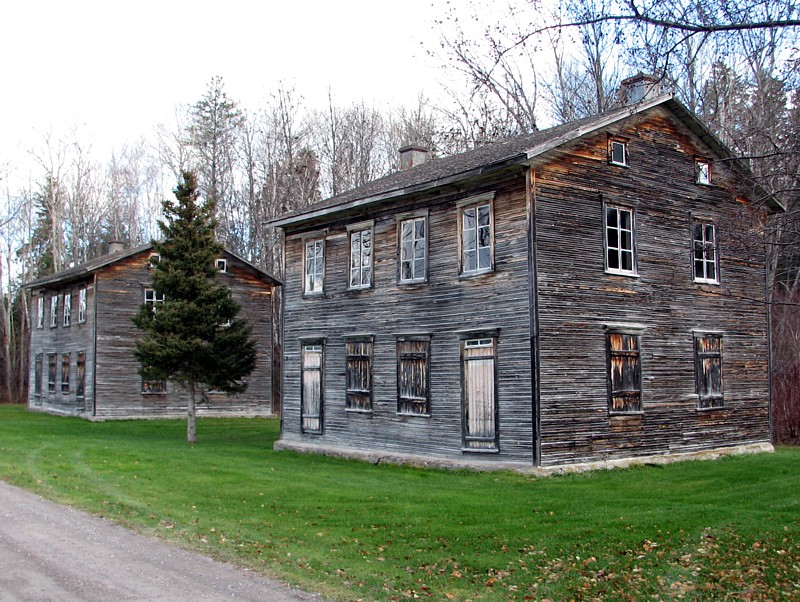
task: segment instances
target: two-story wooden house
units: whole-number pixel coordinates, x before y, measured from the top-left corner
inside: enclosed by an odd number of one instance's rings
[[[770,450],[769,349],[763,246],[744,244],[778,203],[755,199],[745,185],[746,171],[692,113],[670,95],[636,94],[643,81],[628,81],[631,103],[610,112],[446,158],[427,160],[423,148],[401,148],[403,170],[274,221],[285,233],[284,376],[280,448],[385,460],[488,466],[553,468],[586,463],[597,466],[662,457],[695,457],[699,452]]]
[[[185,416],[187,404],[186,392],[173,382],[145,382],[138,373],[139,365],[133,354],[136,340],[142,335],[131,320],[142,303],[157,304],[164,300],[150,285],[152,245],[147,244],[126,250],[116,244],[106,255],[77,266],[37,280],[28,285],[31,293],[33,312],[31,327],[29,409],[79,416],[91,419],[140,418]],[[199,403],[197,415],[272,415],[279,403],[277,370],[273,365],[273,303],[275,287],[281,284],[266,272],[226,250],[217,260],[218,278],[230,288],[234,297],[242,306],[241,314],[251,324],[257,345],[257,361],[246,392],[236,397],[210,392],[206,403]]]

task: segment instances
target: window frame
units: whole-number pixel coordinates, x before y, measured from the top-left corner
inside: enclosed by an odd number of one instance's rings
[[[356,413],[373,413],[374,389],[373,369],[374,347],[374,335],[353,335],[345,337],[345,411]],[[365,386],[359,387],[355,386],[359,376],[366,379]],[[355,367],[357,362],[366,363],[366,367],[359,370]],[[366,403],[357,403],[358,398],[366,399]],[[366,346],[361,350],[355,350],[356,345]]]
[[[147,267],[148,270],[155,269],[156,264],[160,263],[161,259],[160,253],[153,252],[148,256]]]
[[[61,357],[61,391],[62,395],[66,394],[68,395],[70,391],[71,353],[63,353]]]
[[[396,335],[397,397],[397,404],[396,413],[401,416],[431,418],[431,410],[430,371],[431,361],[431,337],[428,333],[420,335]],[[403,378],[404,372],[413,371],[412,363],[420,360],[423,362],[422,366],[423,376],[421,383],[425,389],[422,395],[404,395],[403,382],[408,379]],[[409,347],[406,351],[405,346],[423,344],[424,348],[422,351],[416,351]],[[407,407],[415,407],[419,407],[422,411],[410,411]]]
[[[301,433],[306,434],[320,435],[324,434],[325,401],[325,372],[324,368],[325,354],[325,338],[300,339],[300,427]],[[319,398],[316,402],[316,413],[307,411],[307,376],[313,373],[318,373],[319,391]],[[318,366],[306,366],[306,352],[319,354]],[[318,421],[315,429],[312,421]]]
[[[50,328],[56,328],[58,324],[58,294],[55,293],[51,295],[50,302]]]
[[[643,415],[643,375],[641,347],[641,338],[642,330],[626,328],[607,327],[605,331],[607,395],[608,411],[610,416],[619,415]],[[614,348],[614,337],[623,337],[622,342],[627,337],[636,342],[635,349],[625,349],[625,344],[619,349]],[[632,369],[634,370],[634,388],[624,388],[620,386],[631,380],[627,372]],[[621,408],[617,407],[616,400],[625,397],[635,397],[634,403],[625,402]],[[633,367],[625,368],[630,361],[634,362]],[[619,373],[615,371],[615,364],[620,366]],[[614,377],[618,373],[619,379]]]
[[[461,388],[462,451],[472,453],[496,453],[500,452],[499,437],[498,364],[497,360],[498,352],[498,330],[488,331],[466,332],[460,334]],[[471,405],[469,392],[473,390],[468,379],[471,373],[469,364],[491,360],[492,385],[490,405],[491,425],[480,434],[470,434],[470,419],[469,410]],[[470,353],[469,350],[490,350],[482,352]],[[491,434],[486,433],[491,430]]]
[[[697,332],[693,332],[693,339],[695,371],[695,392],[697,396],[697,410],[713,410],[725,407],[724,392],[723,357],[723,334],[716,332]],[[718,342],[716,348],[703,348],[702,340],[714,341]],[[709,381],[714,379],[714,374],[709,369],[712,363],[717,365],[716,378],[717,382],[711,382],[709,387]],[[704,393],[710,389],[711,393]]]
[[[78,323],[81,324],[86,322],[87,314],[87,287],[83,287],[79,289],[78,310]]]
[[[57,364],[57,353],[47,353],[48,365],[48,394],[55,394],[56,390]]]
[[[34,357],[34,393],[33,397],[36,402],[41,403],[41,400],[43,392],[43,388],[42,384],[44,363],[44,353],[37,353]]]
[[[75,389],[76,399],[80,400],[85,399],[86,369],[86,351],[78,351],[76,354],[76,368]]]
[[[606,273],[610,274],[634,277],[638,277],[638,253],[636,239],[636,211],[634,207],[621,204],[604,202],[602,203],[603,211],[603,218],[604,268]],[[623,254],[630,254],[631,260],[631,270],[620,267],[611,267],[609,259],[612,251],[616,253],[617,266],[622,266]],[[630,229],[622,228],[621,212],[627,212],[630,216]],[[631,245],[630,249],[621,247],[624,232],[630,232]],[[609,234],[610,230],[614,230],[617,240],[617,244],[614,248],[610,246]],[[615,211],[616,226],[609,226],[608,219],[610,209]]]
[[[215,261],[215,267],[219,273],[227,273],[227,263],[228,263],[226,258],[217,258]]]
[[[712,178],[713,177],[712,170],[712,162],[706,158],[696,157],[694,161],[695,184],[702,186],[709,186],[713,185]]]
[[[457,203],[458,215],[459,276],[470,277],[487,273],[495,272],[495,244],[494,191],[464,199]],[[465,214],[471,210],[475,210],[474,249],[467,249],[465,241],[467,237],[464,225]],[[479,210],[483,207],[488,207],[488,223],[484,227],[488,228],[488,234],[489,242],[488,246],[481,247],[479,233],[482,227],[479,222]],[[468,252],[475,252],[475,269],[467,269],[465,257]],[[483,247],[489,249],[488,265],[481,267],[480,262],[480,251]]]
[[[691,221],[691,269],[693,282],[704,284],[720,284],[719,247],[718,229],[713,220],[693,217]],[[707,239],[707,231],[708,227],[712,229],[714,240],[709,243]],[[713,266],[714,276],[709,279],[708,275],[708,266]],[[698,265],[702,265],[703,276],[697,277]],[[698,226],[703,237],[699,240],[696,235]],[[698,251],[702,252],[702,257],[698,257]],[[708,258],[709,253],[713,254],[712,258]]]
[[[402,285],[409,285],[426,284],[429,280],[429,243],[430,237],[429,216],[427,212],[398,216],[397,221],[397,284]],[[412,224],[412,237],[410,241],[412,248],[412,258],[404,259],[405,248],[403,237],[403,231],[405,224]],[[421,259],[413,256],[414,243],[419,240],[424,240],[422,247],[424,255]],[[424,225],[424,239],[416,239],[416,224],[420,220]],[[423,275],[419,277],[414,277],[416,262],[422,262]],[[410,262],[411,278],[403,278],[404,264]]]
[[[69,327],[71,324],[72,295],[69,291],[68,292],[63,294],[63,327]]]
[[[302,239],[303,247],[303,296],[310,297],[324,295],[325,289],[325,246],[326,236],[316,236]],[[313,259],[316,265],[317,256],[319,258],[320,270],[310,274],[308,270],[309,256],[308,251],[310,245],[319,246],[319,255],[315,253]],[[316,285],[318,281],[319,289]],[[311,280],[308,279],[311,275]],[[311,288],[308,287],[311,283]]]
[[[140,392],[143,395],[164,395],[168,393],[166,380],[146,380],[142,376]]]
[[[37,320],[37,329],[44,329],[44,320],[45,296],[43,292],[38,295]]]
[[[351,225],[347,227],[348,235],[348,253],[347,290],[364,290],[373,288],[374,282],[374,260],[375,248],[374,221],[370,221]],[[364,265],[364,247],[363,236],[365,232],[369,232],[369,250],[368,265]],[[354,251],[353,240],[355,235],[359,235],[358,258],[358,265],[354,267]],[[359,284],[355,285],[353,283],[354,269],[358,275]],[[365,271],[368,276],[368,280],[365,284],[364,279]]]
[[[143,290],[144,300],[144,304],[150,306],[151,310],[154,314],[156,313],[158,304],[164,303],[166,299],[164,294],[159,295],[154,288],[150,287],[144,287]]]
[[[608,164],[623,167],[628,167],[629,163],[628,140],[617,136],[610,136],[608,140]],[[621,161],[615,160],[615,151],[614,153],[615,146],[621,147],[623,156]]]

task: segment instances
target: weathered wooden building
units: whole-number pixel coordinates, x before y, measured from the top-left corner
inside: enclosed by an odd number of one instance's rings
[[[131,320],[142,303],[157,304],[163,300],[150,286],[152,245],[146,244],[130,249],[112,248],[108,254],[80,265],[30,283],[33,312],[31,329],[29,409],[80,416],[91,419],[144,418],[186,415],[187,394],[175,382],[145,382],[138,373],[139,365],[133,354],[136,339],[142,335]],[[275,278],[235,254],[225,251],[217,261],[219,276],[242,306],[241,315],[249,320],[257,346],[257,361],[246,392],[238,396],[209,392],[207,403],[198,404],[197,415],[272,415],[279,402],[277,369],[273,367],[273,303],[275,288],[279,283]]]
[[[646,78],[626,82],[629,103],[610,112],[446,158],[429,160],[421,147],[401,148],[401,171],[274,221],[285,233],[284,371],[281,448],[404,461],[551,468],[588,463],[616,463],[713,451],[770,449],[767,315],[763,246],[744,244],[777,204],[748,192],[745,170],[699,120],[673,97],[648,91]]]

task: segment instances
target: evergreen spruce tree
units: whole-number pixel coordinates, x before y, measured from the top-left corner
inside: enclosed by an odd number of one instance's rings
[[[200,202],[194,173],[183,173],[183,180],[175,190],[176,201],[163,200],[164,220],[158,221],[163,240],[153,242],[154,251],[160,255],[160,260],[153,265],[151,284],[158,295],[164,297],[164,302],[153,305],[142,304],[133,320],[145,335],[136,344],[135,355],[141,364],[140,373],[145,380],[171,380],[186,388],[188,395],[187,441],[196,442],[196,398],[209,390],[220,390],[231,394],[244,392],[248,384],[243,380],[254,369],[256,349],[249,324],[237,315],[241,307],[232,297],[230,289],[217,281],[216,259],[222,254],[222,247],[215,238],[214,200]]]

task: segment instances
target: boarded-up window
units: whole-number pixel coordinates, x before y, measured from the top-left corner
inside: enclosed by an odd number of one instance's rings
[[[400,226],[400,241],[399,245],[400,263],[400,270],[399,279],[401,283],[424,282],[427,278],[427,219],[422,217],[401,221]]]
[[[62,355],[61,374],[61,391],[65,394],[69,393],[70,387],[70,371],[71,357],[69,353]]]
[[[55,393],[56,387],[57,365],[57,360],[55,354],[48,354],[48,393]]]
[[[79,399],[85,399],[85,383],[86,353],[81,351],[77,353],[76,360],[76,397]]]
[[[693,243],[692,243],[694,274],[694,280],[698,282],[715,283],[719,282],[718,273],[717,251],[716,228],[712,223],[694,222],[692,230],[693,234]]]
[[[360,230],[350,232],[350,267],[349,288],[353,289],[366,288],[370,287],[372,283],[372,259],[373,255],[372,232],[371,228]]]
[[[608,347],[609,375],[609,411],[614,412],[641,412],[641,371],[639,337],[635,334],[615,333],[608,333],[607,338]]]
[[[463,341],[462,348],[463,434],[465,448],[475,450],[497,450],[498,444],[495,355],[495,338],[477,338]]]
[[[722,356],[722,337],[718,335],[711,335],[707,334],[695,336],[696,391],[698,395],[698,408],[722,407],[723,403]]]
[[[372,358],[373,344],[371,340],[354,340],[347,341],[346,346],[347,355],[346,360],[346,410],[372,412]]]
[[[167,393],[167,386],[165,380],[148,380],[142,379],[141,386],[141,393],[151,395],[159,395]]]
[[[324,265],[324,242],[321,238],[316,240],[310,240],[305,242],[304,277],[304,294],[315,294],[323,292]]]
[[[43,354],[35,354],[34,367],[34,399],[40,402],[42,394],[42,380],[43,358]]]
[[[461,243],[462,247],[461,260],[461,270],[463,274],[472,274],[490,271],[492,267],[492,205],[487,202],[473,205],[466,206],[461,209]]]
[[[316,344],[303,344],[301,349],[302,375],[301,406],[301,432],[321,434],[323,423],[323,380],[322,376],[323,364],[323,346],[320,342]]]
[[[398,413],[416,415],[430,415],[429,377],[430,340],[413,340],[401,339],[397,341],[398,393]]]
[[[605,206],[605,230],[606,264],[607,271],[622,274],[636,274],[634,227],[634,214],[632,209],[620,207]]]
[[[87,309],[87,289],[84,287],[79,290],[78,317],[78,323],[83,323],[86,321]]]

